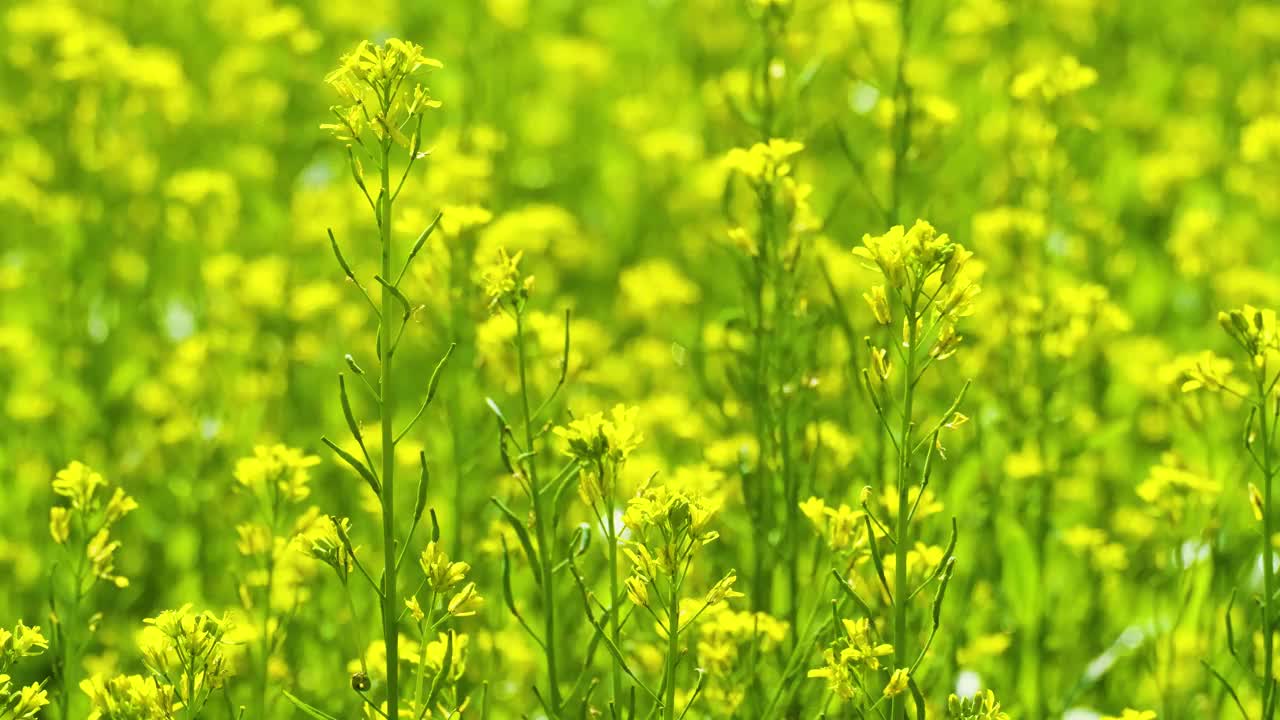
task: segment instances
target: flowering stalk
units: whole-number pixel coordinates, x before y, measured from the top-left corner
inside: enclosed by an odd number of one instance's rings
[[[97,582],[103,580],[119,588],[127,587],[128,579],[115,573],[114,556],[121,543],[110,540],[110,530],[115,523],[138,507],[137,503],[119,487],[114,488],[102,475],[77,460],[57,473],[51,485],[55,494],[65,499],[67,503],[51,508],[49,529],[53,541],[64,548],[69,572],[53,572],[50,598],[53,627],[52,637],[55,656],[55,675],[60,686],[58,706],[62,720],[71,720],[76,710],[75,696],[81,659],[97,624],[95,617],[85,617],[85,603]]]
[[[1258,601],[1262,611],[1262,635],[1263,673],[1259,681],[1262,688],[1262,719],[1270,720],[1275,717],[1278,695],[1275,675],[1275,628],[1276,556],[1273,544],[1273,483],[1277,470],[1275,458],[1276,433],[1280,425],[1280,395],[1275,391],[1280,380],[1280,370],[1273,370],[1280,359],[1280,334],[1277,330],[1277,313],[1272,310],[1263,310],[1247,305],[1240,309],[1219,313],[1219,324],[1246,354],[1251,375],[1250,392],[1245,396],[1220,369],[1200,364],[1183,387],[1184,392],[1202,388],[1230,393],[1244,399],[1250,410],[1244,431],[1244,445],[1255,467],[1262,477],[1262,490],[1249,483],[1249,494],[1255,517],[1262,523],[1261,552],[1263,567],[1263,595]],[[1219,672],[1208,666],[1209,670],[1235,699],[1236,692]],[[1230,606],[1227,613],[1229,649],[1235,654],[1230,632]]]
[[[381,495],[384,573],[381,600],[381,612],[387,657],[387,704],[389,717],[398,717],[399,634],[395,619],[399,611],[396,564],[395,491],[394,473],[395,466],[393,426],[396,404],[392,362],[394,349],[390,321],[394,304],[393,285],[382,282],[378,345],[380,368],[379,386],[380,402],[380,421],[382,456]],[[381,278],[391,278],[392,236],[391,228],[393,199],[388,195],[392,141],[387,133],[381,139],[381,189],[378,198],[381,257]]]
[[[245,610],[250,613],[254,610],[254,589],[261,588],[261,598],[258,652],[257,705],[259,717],[267,717],[270,704],[269,691],[271,658],[281,636],[277,634],[285,618],[273,607],[282,559],[281,550],[287,546],[287,540],[278,537],[282,523],[290,519],[284,512],[287,506],[303,502],[310,494],[310,468],[321,462],[318,457],[304,454],[298,450],[278,445],[256,447],[252,456],[238,459],[234,472],[238,488],[250,495],[257,511],[257,521],[239,525],[236,530],[239,536],[238,549],[242,556],[258,560],[253,569],[259,571],[240,583],[240,597]]]
[[[894,371],[888,349],[877,347],[867,338],[872,367],[862,370],[863,380],[885,433],[897,451],[896,517],[893,530],[875,516],[868,503],[872,489],[864,489],[861,500],[867,543],[883,594],[892,609],[892,644],[878,643],[870,607],[837,571],[843,589],[867,616],[856,621],[840,620],[844,630],[825,653],[826,667],[810,670],[810,676],[827,678],[830,688],[848,701],[867,696],[867,675],[881,671],[879,656],[893,655],[892,673],[877,704],[888,699],[890,720],[906,718],[906,692],[910,688],[919,714],[924,712],[924,698],[913,677],[925,658],[939,629],[943,599],[953,571],[956,534],[953,520],[951,542],[938,561],[913,588],[911,567],[915,557],[912,522],[930,481],[935,454],[942,455],[940,432],[960,425],[966,419],[958,411],[969,384],[926,432],[917,433],[916,388],[932,364],[952,356],[960,342],[955,323],[971,312],[972,300],[979,290],[964,268],[972,254],[924,221],[919,221],[908,231],[897,225],[880,237],[866,236],[854,253],[882,274],[886,284],[873,286],[864,296],[878,324],[887,327],[902,316],[902,340],[898,352],[904,366],[897,432],[890,427],[888,388]],[[937,588],[932,607],[932,627],[922,648],[913,647],[909,612],[913,598],[936,580]],[[847,507],[832,511],[816,500],[805,503],[805,514],[826,524],[824,518],[854,517]],[[894,546],[893,582],[888,579],[881,545],[886,542]],[[923,468],[917,471],[915,457],[924,453]],[[833,549],[848,543],[832,536]],[[840,522],[832,528],[851,527],[852,523]],[[832,603],[838,619],[839,605]]]
[[[579,464],[579,494],[589,508],[606,537],[610,595],[609,618],[609,634],[614,647],[620,648],[622,640],[620,603],[622,598],[619,558],[620,530],[616,510],[618,483],[627,458],[643,439],[635,425],[638,408],[616,405],[607,418],[604,413],[592,413],[554,431],[567,442],[566,453]],[[626,674],[619,656],[613,656],[612,701],[616,713],[624,704],[623,688]]]
[[[392,225],[394,204],[416,160],[421,159],[422,126],[425,110],[439,106],[424,87],[410,80],[422,67],[440,67],[439,62],[422,55],[422,47],[394,39],[375,47],[362,42],[326,80],[351,104],[332,108],[339,122],[322,126],[346,144],[352,176],[374,214],[380,244],[380,273],[373,278],[381,286],[380,301],[376,304],[356,278],[330,231],[333,252],[348,280],[358,288],[379,319],[377,339],[378,383],[373,399],[377,405],[381,440],[381,471],[375,471],[340,375],[341,401],[351,435],[362,451],[363,461],[327,440],[330,447],[365,480],[379,498],[382,515],[382,580],[376,583],[355,557],[345,533],[341,533],[345,551],[378,595],[383,639],[387,655],[386,716],[399,718],[400,696],[399,672],[400,656],[398,627],[403,605],[398,585],[399,562],[424,511],[427,475],[425,456],[409,536],[400,542],[396,525],[395,449],[433,400],[440,372],[450,353],[436,367],[419,410],[402,430],[394,427],[398,396],[393,369],[393,357],[414,309],[398,285],[435,227],[434,222],[419,236],[399,271],[395,271]],[[355,153],[356,147],[378,166],[380,184],[374,197],[366,186],[363,167]],[[393,185],[391,164],[396,147],[409,153],[398,182]],[[364,374],[350,357],[347,363],[356,374]]]
[[[532,500],[535,529],[538,544],[540,565],[538,572],[542,579],[541,587],[543,595],[544,613],[544,640],[550,700],[554,708],[560,708],[561,702],[557,662],[557,629],[555,607],[555,595],[552,580],[552,547],[549,540],[549,518],[545,505],[545,494],[538,478],[536,459],[533,452],[535,438],[533,429],[534,417],[531,411],[526,364],[527,352],[524,329],[524,305],[522,301],[515,309],[517,334],[516,348],[521,399],[523,414],[527,458],[524,466],[527,472]]]
[[[632,563],[632,573],[626,582],[628,599],[652,617],[657,628],[667,641],[660,694],[655,694],[629,672],[639,687],[655,699],[654,713],[661,711],[664,720],[673,720],[686,714],[702,690],[704,677],[702,673],[683,711],[676,712],[677,676],[682,655],[679,643],[681,629],[692,626],[707,610],[743,594],[732,589],[738,576],[731,570],[708,590],[698,610],[685,619],[680,618],[681,593],[698,550],[720,537],[708,526],[718,508],[700,494],[665,485],[644,487],[628,504],[625,524],[633,534],[624,550]],[[611,646],[611,650],[621,659],[617,646]]]
[[[525,525],[496,497],[492,499],[520,540],[533,566],[534,579],[540,590],[544,617],[543,637],[538,637],[522,619],[511,595],[508,573],[504,572],[504,594],[510,612],[520,620],[522,626],[543,648],[549,688],[550,713],[561,713],[563,703],[560,686],[557,615],[554,582],[554,539],[555,527],[554,506],[548,506],[548,493],[556,496],[577,470],[577,462],[573,461],[563,468],[550,483],[543,483],[539,476],[537,444],[540,434],[534,430],[537,417],[557,395],[566,380],[569,346],[569,317],[566,312],[565,336],[560,378],[557,384],[535,409],[530,400],[532,389],[528,374],[528,346],[525,321],[526,304],[533,287],[534,276],[522,276],[519,265],[522,254],[508,255],[505,248],[499,248],[497,256],[491,265],[483,270],[481,278],[492,309],[511,314],[515,327],[515,346],[519,396],[523,425],[523,446],[516,439],[509,422],[493,400],[487,400],[500,423],[500,448],[504,464],[520,484],[531,505],[534,536],[531,540]],[[506,445],[510,440],[521,453],[515,462],[511,461]],[[504,557],[509,572],[509,557]]]
[[[893,599],[894,659],[896,668],[907,668],[908,606],[904,592],[908,582],[908,551],[913,545],[911,536],[909,487],[912,481],[913,412],[915,395],[916,349],[918,337],[917,298],[912,297],[907,307],[906,318],[907,336],[904,340],[905,346],[902,391],[902,421],[900,429],[897,486],[897,527],[895,533],[895,595]],[[891,701],[890,719],[905,718],[905,703],[900,703],[901,695],[894,695]]]
[[[731,150],[726,163],[751,190],[754,200],[754,234],[740,226],[731,227],[728,238],[746,254],[746,285],[751,297],[749,319],[753,339],[749,355],[743,358],[745,385],[741,390],[753,407],[757,456],[754,471],[742,477],[743,494],[753,528],[753,600],[757,608],[770,608],[768,553],[777,552],[789,593],[788,619],[795,625],[798,615],[800,570],[798,533],[801,460],[796,451],[807,424],[806,392],[814,387],[804,375],[804,350],[811,339],[802,291],[805,274],[806,247],[819,223],[808,201],[813,187],[793,177],[792,158],[804,149],[803,143],[774,137],[749,147]],[[771,549],[765,537],[778,525],[782,529],[780,547]],[[782,508],[782,517],[775,518],[775,508]]]

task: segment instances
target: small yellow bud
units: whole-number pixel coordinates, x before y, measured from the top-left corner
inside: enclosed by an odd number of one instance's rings
[[[889,325],[892,321],[892,315],[885,286],[881,285],[874,285],[867,294],[862,295],[870,307],[878,323],[882,325]]]
[[[65,544],[69,538],[70,526],[70,513],[68,509],[64,507],[53,507],[50,511],[50,533],[53,540],[58,544]]]

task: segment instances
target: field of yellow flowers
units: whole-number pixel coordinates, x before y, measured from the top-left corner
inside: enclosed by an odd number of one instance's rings
[[[434,3],[405,0],[6,0],[0,21],[0,720],[509,720],[1002,720],[1275,720],[1280,703],[1280,490],[1280,328],[1280,46],[1280,6],[1266,0],[462,0]]]

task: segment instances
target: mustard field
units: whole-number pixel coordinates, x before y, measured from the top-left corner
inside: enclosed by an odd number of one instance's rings
[[[845,720],[1275,720],[1280,702],[1280,437],[1280,6],[1266,0],[361,0],[5,0],[0,3],[0,720]]]

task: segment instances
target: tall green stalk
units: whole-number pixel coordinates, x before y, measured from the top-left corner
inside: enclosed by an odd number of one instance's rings
[[[614,508],[616,500],[616,484],[618,479],[616,475],[607,485],[608,489],[606,508],[606,524],[610,581],[610,633],[615,647],[621,647],[621,608],[616,606],[621,602],[618,554],[618,530]],[[616,713],[623,707],[624,670],[619,658],[613,658],[612,681],[613,703]],[[602,466],[600,470],[602,477],[604,471]]]
[[[362,459],[352,455],[325,437],[324,442],[367,483],[380,500],[383,571],[376,581],[356,555],[342,520],[330,517],[343,550],[339,555],[321,550],[318,556],[335,567],[345,584],[349,564],[355,566],[377,595],[386,657],[386,717],[398,719],[401,705],[400,686],[399,621],[405,611],[397,580],[401,561],[425,510],[428,475],[425,454],[420,454],[422,470],[410,526],[402,543],[396,536],[396,446],[412,429],[435,398],[440,373],[454,349],[452,345],[430,376],[424,399],[415,415],[398,431],[394,425],[399,400],[394,375],[394,354],[415,308],[398,286],[439,222],[439,215],[419,236],[399,267],[394,267],[396,257],[392,227],[394,205],[417,160],[426,156],[421,151],[424,111],[439,105],[413,78],[424,67],[440,67],[438,62],[423,55],[421,46],[391,38],[379,46],[363,43],[342,58],[341,65],[325,79],[348,104],[330,109],[338,122],[321,126],[345,144],[352,177],[371,209],[379,232],[380,273],[374,277],[382,289],[377,303],[358,279],[330,229],[329,236],[334,254],[348,281],[355,286],[378,318],[377,351],[379,369],[376,389],[350,355],[346,356],[349,369],[363,380],[376,404],[381,440],[381,469],[377,471],[348,397],[344,376],[338,376],[342,407],[352,438],[361,449]],[[357,152],[378,165],[379,188],[371,196]],[[398,147],[407,153],[396,185],[392,186],[392,155]],[[366,703],[372,703],[362,688],[352,685]]]
[[[393,423],[396,401],[392,367],[394,344],[389,318],[393,316],[394,298],[390,284],[382,283],[378,348],[380,361],[379,402],[382,449],[381,497],[384,575],[381,599],[381,614],[387,658],[387,716],[398,719],[398,682],[399,656],[397,619],[399,611],[397,584],[397,546],[395,538],[395,468]],[[382,187],[378,200],[378,221],[381,244],[381,272],[383,278],[392,278],[392,236],[391,225],[393,198],[390,193],[390,159],[392,140],[384,135],[381,145],[381,163],[380,172]]]
[[[1274,535],[1272,507],[1272,486],[1275,473],[1272,464],[1272,444],[1268,420],[1266,371],[1265,366],[1256,374],[1256,385],[1259,396],[1260,407],[1258,412],[1262,442],[1262,456],[1261,469],[1263,473],[1262,508],[1264,529],[1262,538],[1264,591],[1262,599],[1262,626],[1264,649],[1264,663],[1263,720],[1272,720],[1275,714],[1276,696],[1276,682],[1274,678],[1274,597],[1276,581],[1275,574],[1275,554],[1272,539]]]
[[[918,332],[915,314],[915,297],[907,308],[908,341],[905,356],[905,369],[903,381],[903,397],[902,420],[899,438],[898,475],[898,500],[895,555],[895,573],[893,603],[894,617],[894,630],[893,639],[895,668],[905,668],[909,666],[908,651],[906,640],[908,631],[908,586],[907,559],[910,543],[910,499],[909,495],[912,443],[916,348]],[[901,694],[892,698],[890,720],[905,718],[906,705]]]
[[[551,560],[552,547],[549,541],[548,520],[542,489],[538,478],[536,458],[533,453],[534,443],[533,416],[529,399],[529,389],[526,367],[526,348],[524,330],[524,310],[521,302],[515,310],[518,373],[523,414],[527,457],[524,463],[528,476],[533,505],[535,532],[537,539],[540,583],[544,608],[544,644],[551,705],[558,709],[561,705],[557,659],[557,628],[555,606],[555,596],[552,584],[553,567]]]
[[[664,720],[675,720],[675,700],[677,684],[676,679],[676,673],[679,657],[679,646],[678,642],[679,628],[679,569],[677,568],[672,578],[667,620],[668,630],[668,643],[666,659],[666,668],[664,710]]]

